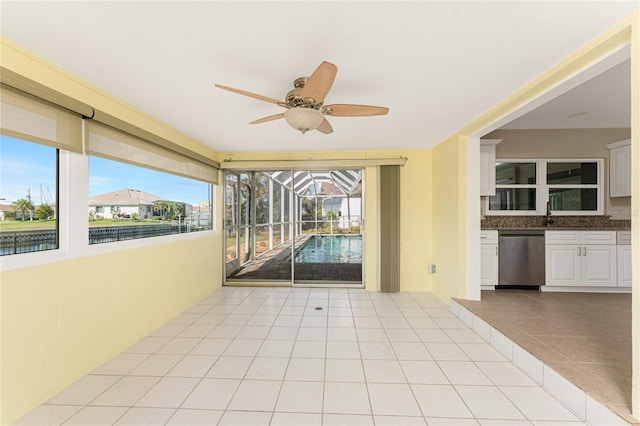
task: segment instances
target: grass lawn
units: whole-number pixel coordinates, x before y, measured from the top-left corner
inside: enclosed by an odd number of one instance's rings
[[[18,220],[6,220],[0,222],[0,231],[15,231],[36,230],[51,229],[55,229],[56,225],[56,222],[52,220],[47,221],[46,219],[42,221],[38,220],[29,221],[29,220],[24,221]]]

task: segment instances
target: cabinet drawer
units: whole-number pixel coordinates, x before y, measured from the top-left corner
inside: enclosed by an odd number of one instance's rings
[[[554,245],[581,244],[581,240],[580,231],[545,231],[545,241],[546,245]]]
[[[581,244],[598,245],[616,245],[616,231],[582,231],[581,234]]]
[[[546,231],[545,236],[545,241],[547,245],[571,244],[580,245],[615,245],[617,240],[616,231]]]
[[[631,243],[631,231],[617,231],[617,244],[620,245],[630,245]]]
[[[480,236],[481,245],[492,244],[498,244],[498,231],[496,230],[487,230],[485,231],[481,231],[481,238]]]

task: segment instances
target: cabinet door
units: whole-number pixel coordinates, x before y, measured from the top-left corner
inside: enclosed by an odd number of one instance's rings
[[[631,245],[621,245],[617,247],[618,277],[618,287],[631,287],[632,284],[631,279],[632,268]]]
[[[592,245],[588,246],[583,246],[582,251],[583,275],[582,284],[585,286],[617,286],[617,264],[616,259],[617,255],[616,246],[607,246]]]
[[[481,285],[486,285],[493,286],[498,285],[498,245],[481,245],[480,255],[481,267]]]
[[[624,197],[631,196],[631,145],[627,145],[610,150],[609,169],[610,173],[610,197]]]
[[[581,247],[576,245],[547,245],[545,250],[546,286],[580,286],[582,273],[582,256]]]
[[[491,145],[490,146],[482,145],[480,148],[480,172],[481,176],[480,187],[480,196],[495,196],[495,146]]]

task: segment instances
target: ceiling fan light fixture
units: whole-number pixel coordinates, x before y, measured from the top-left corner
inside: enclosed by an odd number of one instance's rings
[[[284,117],[290,126],[304,133],[309,130],[315,130],[320,126],[324,119],[324,115],[318,110],[310,108],[291,108],[284,112]]]

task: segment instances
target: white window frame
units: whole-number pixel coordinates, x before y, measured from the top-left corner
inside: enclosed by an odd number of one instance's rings
[[[536,163],[536,184],[526,184],[502,185],[496,184],[496,189],[501,188],[536,188],[536,210],[489,210],[489,201],[490,197],[485,197],[484,206],[485,215],[490,216],[542,216],[546,215],[546,206],[549,199],[549,188],[572,188],[597,189],[597,209],[592,211],[562,211],[556,210],[552,211],[552,216],[596,216],[604,214],[604,159],[600,158],[555,158],[551,159],[496,159],[496,163],[502,162],[507,163]],[[556,184],[548,185],[546,181],[548,163],[574,163],[586,162],[596,162],[598,167],[597,176],[597,184],[572,184],[562,185]]]
[[[543,187],[545,204],[542,214],[546,214],[546,203],[549,198],[549,190],[552,188],[565,189],[563,188],[593,189],[597,189],[597,209],[589,211],[583,210],[574,211],[564,210],[552,210],[552,215],[557,216],[595,216],[604,214],[604,174],[603,170],[604,166],[604,159],[600,158],[569,158],[565,159],[554,159],[542,160],[543,164],[544,182]],[[547,184],[546,180],[548,163],[597,163],[597,184]]]
[[[89,245],[87,209],[89,198],[89,156],[60,149],[58,174],[59,196],[58,200],[59,210],[58,222],[59,242],[58,249],[4,256],[0,256],[0,267],[3,271],[7,271],[92,256],[164,244],[171,242],[205,238],[217,233],[217,207],[218,209],[217,185],[212,183],[212,223],[213,229],[202,231],[128,240],[103,244]]]
[[[537,159],[496,159],[496,163],[534,163],[536,172],[536,184],[519,184],[501,185],[496,182],[495,188],[520,188],[524,189],[529,188],[536,188],[536,210],[490,210],[489,197],[485,197],[485,209],[486,215],[493,216],[536,216],[540,214],[541,207],[541,203],[544,204],[546,210],[546,202],[541,195],[541,184],[540,179],[542,171],[541,168],[541,160]],[[494,167],[493,173],[495,173],[495,165]]]

